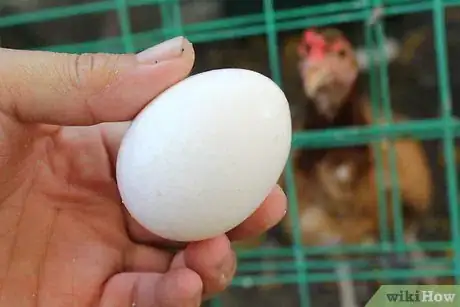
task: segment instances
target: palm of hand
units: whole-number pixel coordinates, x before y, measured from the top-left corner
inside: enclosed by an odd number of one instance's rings
[[[6,268],[3,277],[13,281],[2,285],[2,305],[12,305],[27,306],[36,302],[48,306],[93,306],[99,301],[101,288],[110,276],[120,272],[136,270],[133,258],[146,247],[131,242],[126,231],[124,213],[121,206],[115,182],[112,175],[113,169],[99,129],[93,127],[60,129],[49,126],[23,126],[3,118],[1,127],[6,137],[0,148],[3,162],[0,182],[11,182],[0,194],[3,213],[0,217],[2,250],[0,267]],[[15,289],[19,284],[22,288],[21,294]]]

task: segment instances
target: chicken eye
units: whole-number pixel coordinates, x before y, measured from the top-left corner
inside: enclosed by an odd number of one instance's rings
[[[298,49],[298,54],[302,57],[307,57],[309,53],[311,48],[310,47],[308,44],[301,44]]]
[[[347,54],[347,51],[344,49],[339,49],[337,53],[340,58],[345,58]]]

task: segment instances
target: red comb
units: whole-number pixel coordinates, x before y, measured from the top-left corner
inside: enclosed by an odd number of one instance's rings
[[[324,39],[321,35],[316,32],[312,30],[306,30],[304,34],[304,42],[309,45],[321,47],[325,45],[325,43]]]
[[[298,48],[298,55],[302,58],[306,57],[321,58],[324,53],[324,47],[327,45],[322,35],[313,30],[306,30],[304,33],[302,42]],[[309,46],[311,50],[307,53],[306,47]]]

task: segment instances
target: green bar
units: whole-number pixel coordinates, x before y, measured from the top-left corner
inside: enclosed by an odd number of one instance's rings
[[[184,32],[183,29],[182,21],[181,10],[180,0],[173,0],[173,9],[172,7],[173,13],[173,19],[175,32],[173,33],[176,35],[183,35]]]
[[[362,9],[367,8],[366,1],[343,1],[341,2],[329,3],[322,5],[317,5],[313,6],[309,5],[300,7],[295,9],[283,10],[276,13],[276,18],[277,20],[297,18],[304,18],[309,16],[327,14],[332,14],[343,13],[349,11]]]
[[[239,275],[246,273],[259,273],[263,271],[272,271],[278,273],[295,272],[297,269],[297,264],[293,261],[289,261],[281,260],[279,261],[273,260],[265,263],[258,262],[240,261],[237,271]],[[313,260],[309,259],[308,267],[312,275],[315,271],[332,270],[337,266],[337,260]],[[436,267],[452,267],[453,263],[452,259],[443,258],[438,258],[411,262],[413,264]],[[353,269],[369,269],[370,266],[377,256],[373,256],[369,259],[352,259],[348,261]]]
[[[435,45],[438,75],[438,81],[440,89],[440,98],[442,109],[442,118],[446,123],[444,131],[444,154],[446,162],[446,178],[448,187],[449,209],[451,223],[451,232],[453,241],[454,259],[454,273],[457,285],[460,281],[460,217],[458,205],[458,189],[456,169],[456,165],[454,157],[455,148],[454,147],[454,135],[452,127],[448,124],[452,118],[452,102],[449,78],[449,74],[448,57],[446,49],[445,16],[444,8],[442,0],[434,0],[433,5],[434,30],[435,34]]]
[[[389,151],[388,156],[390,170],[392,211],[395,241],[397,246],[401,251],[404,250],[404,229],[401,203],[401,199],[397,166],[396,153],[393,142],[389,141]],[[386,39],[384,29],[384,23],[383,19],[378,19],[375,25],[376,34],[380,60],[379,70],[380,74],[379,78],[380,82],[381,96],[383,111],[383,116],[386,122],[392,124],[393,122],[393,113],[391,105],[388,68],[388,64],[385,53],[385,43]],[[376,8],[383,5],[382,0],[374,0]]]
[[[388,6],[393,5],[403,4],[410,3],[418,2],[420,1],[412,0],[382,0],[381,3]]]
[[[280,86],[282,86],[282,83],[280,69],[280,63],[278,53],[278,45],[276,25],[275,20],[275,16],[273,8],[273,0],[264,0],[263,4],[264,10],[266,30],[266,34],[268,46],[269,65],[273,80]]]
[[[417,3],[415,3],[385,8],[385,16],[390,16],[408,14],[418,13],[421,12],[431,10],[432,6],[432,5],[431,1],[421,1]]]
[[[448,269],[436,271],[428,270],[405,270],[401,269],[399,270],[395,269],[393,270],[385,270],[379,271],[375,270],[362,272],[356,272],[351,275],[352,280],[370,281],[396,279],[404,279],[430,277],[452,277],[452,271]],[[297,284],[298,282],[296,274],[281,274],[277,276],[252,276],[250,277],[252,285],[288,284]],[[337,282],[337,276],[335,272],[333,273],[312,273],[310,277],[310,283]],[[240,286],[244,287],[248,282],[248,277],[238,277],[233,280],[232,285],[235,286]]]
[[[114,1],[110,0],[108,1],[104,1],[93,3],[84,4],[64,7],[45,9],[35,12],[31,12],[11,15],[3,17],[0,17],[0,28],[30,23],[48,21],[63,18],[81,15],[105,12],[112,10],[116,8]]]
[[[164,40],[165,40],[172,37],[173,35],[171,32],[175,31],[172,27],[173,23],[172,18],[170,11],[169,3],[164,3],[160,4],[160,12],[162,23],[162,36]]]
[[[160,5],[160,9],[162,20],[162,29],[163,39],[168,39],[176,36],[183,35],[183,30],[180,4],[178,0],[169,0],[171,1],[166,1]]]
[[[302,234],[299,222],[299,215],[297,194],[297,190],[295,185],[294,168],[292,157],[289,157],[285,170],[286,190],[289,208],[288,211],[288,215],[292,222],[292,238],[293,240],[292,251],[295,261],[297,269],[296,278],[298,285],[299,296],[300,296],[301,307],[310,307],[310,294],[309,287],[302,286],[309,281],[309,275],[307,272],[308,266],[307,259],[305,259],[303,251]]]
[[[342,23],[346,23],[358,21],[366,19],[366,13],[361,11],[356,11],[358,12],[344,13],[339,15],[323,16],[307,18],[301,18],[291,21],[280,21],[277,27],[280,31],[287,31],[301,29],[308,27],[317,27],[337,24]]]
[[[385,244],[389,244],[390,238],[390,233],[388,227],[387,198],[384,188],[383,157],[383,153],[376,139],[370,141],[374,154],[375,152],[376,165],[377,171],[375,177],[378,189],[377,193],[379,210],[378,209],[379,219],[380,240]],[[365,23],[365,42],[370,65],[370,99],[373,121],[381,117],[379,105],[380,97],[380,90],[378,82],[378,76],[375,67],[375,60],[372,52],[368,52],[375,49],[376,44],[373,35],[373,27],[368,23],[373,13],[373,9],[367,11],[367,19]]]
[[[312,132],[307,133],[303,132],[298,132],[293,134],[293,142],[292,146],[295,148],[316,148],[320,147],[327,148],[342,147],[357,144],[365,144],[375,140],[375,141],[387,138],[391,139],[404,137],[408,137],[421,140],[427,140],[438,139],[443,136],[445,127],[452,129],[455,136],[460,136],[460,124],[458,120],[452,119],[448,120],[438,119],[427,119],[425,120],[414,120],[410,122],[395,123],[387,126],[358,128],[328,129],[328,131]]]
[[[384,253],[394,253],[398,250],[392,245],[381,244],[367,245],[358,244],[356,245],[330,246],[314,246],[302,247],[301,250],[304,255],[311,256],[344,254],[344,253],[352,255],[364,255]],[[251,259],[260,257],[262,255],[269,257],[296,257],[296,251],[294,252],[292,248],[260,248],[257,250],[242,250],[238,252],[239,258],[244,259]],[[434,242],[421,242],[417,244],[409,244],[405,245],[405,251],[407,252],[419,250],[421,249],[426,252],[446,252],[452,248],[452,242],[436,241]],[[297,210],[294,206],[294,201],[297,205],[297,200],[292,198],[292,194],[293,186],[289,186],[286,190],[289,200],[289,210]],[[296,217],[295,212],[292,217]],[[292,235],[296,236],[295,231]]]
[[[115,0],[117,8],[118,17],[120,21],[120,26],[121,30],[124,49],[124,51],[129,53],[133,53],[136,51],[134,45],[132,38],[131,31],[130,19],[129,14],[129,10],[127,5],[126,0]]]

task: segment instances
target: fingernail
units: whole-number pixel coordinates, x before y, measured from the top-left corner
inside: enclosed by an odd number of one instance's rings
[[[220,271],[219,283],[222,285],[228,285],[231,281],[236,270],[236,255],[234,251],[231,251],[224,259],[220,267],[219,273]]]
[[[137,58],[138,62],[145,64],[153,64],[181,57],[194,57],[194,52],[192,44],[187,39],[182,36],[179,36],[161,43],[157,45],[147,49],[137,54]]]

